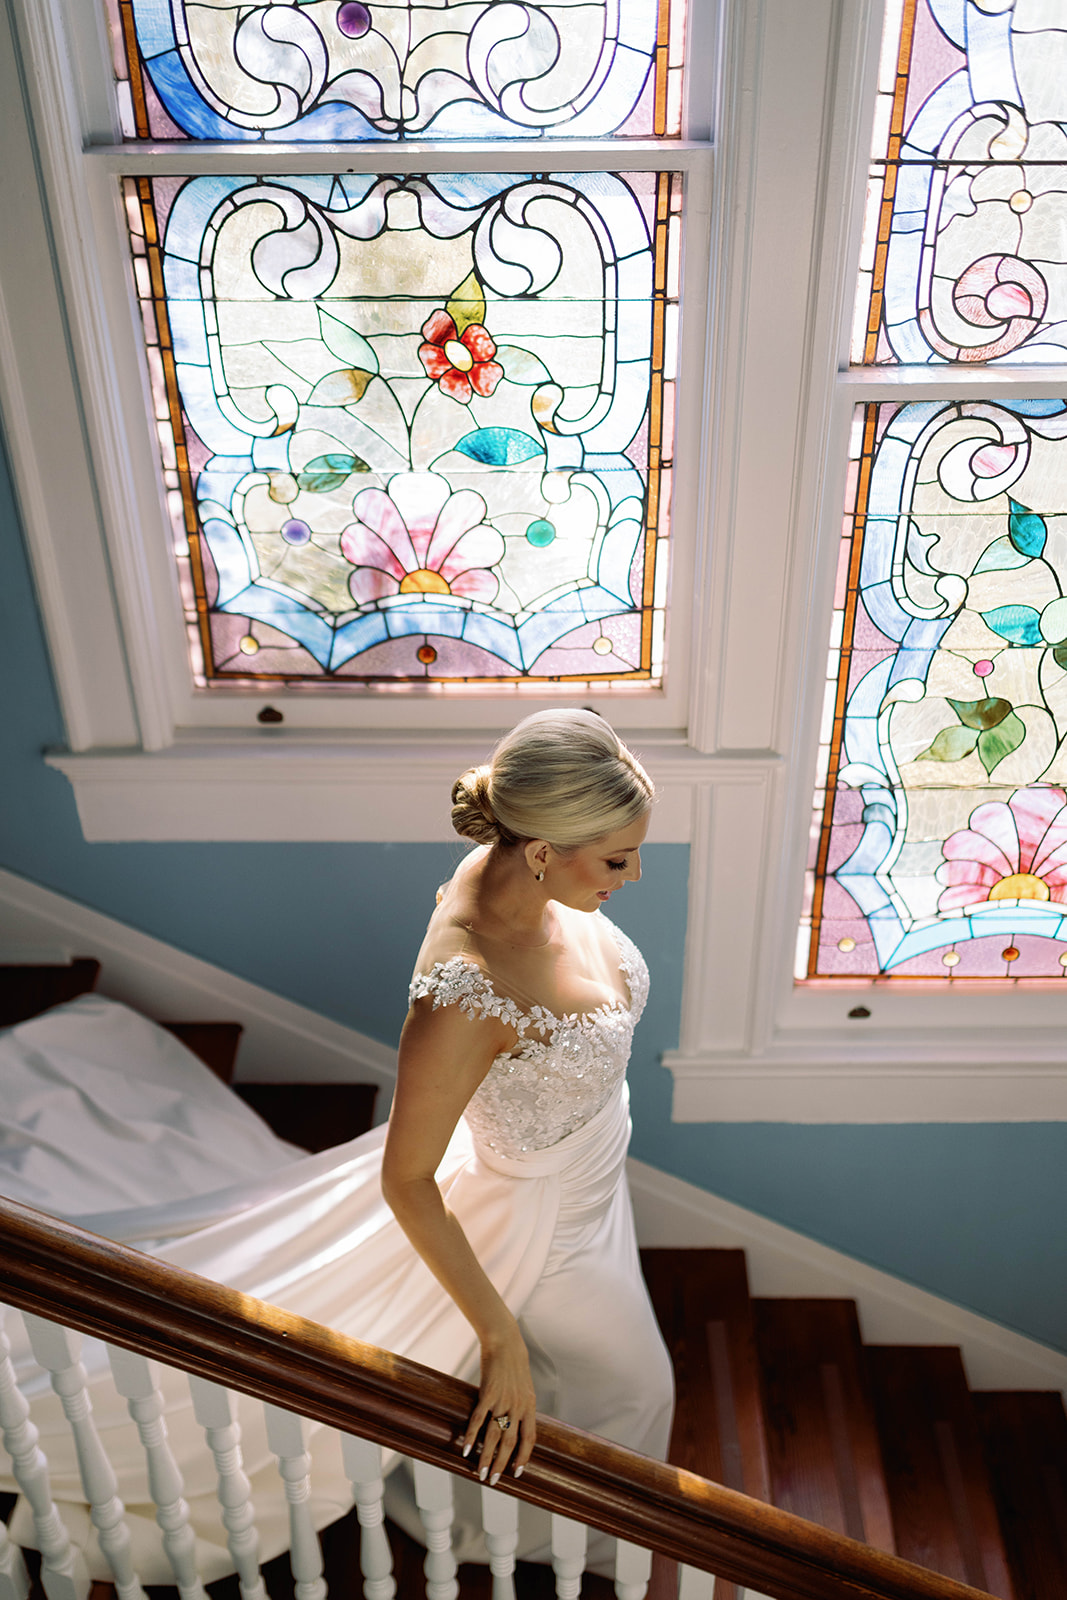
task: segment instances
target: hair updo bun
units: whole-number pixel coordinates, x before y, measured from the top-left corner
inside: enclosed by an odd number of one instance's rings
[[[488,764],[469,769],[453,784],[451,820],[456,833],[479,844],[490,846],[500,843],[514,843],[514,837],[503,828],[494,813],[490,793],[491,770]]]
[[[560,849],[572,849],[626,828],[649,809],[656,791],[642,766],[605,721],[595,713],[581,710],[540,711],[524,719],[498,743],[490,763],[467,770],[452,786],[452,823],[458,835],[484,845],[511,845],[522,840],[544,839]]]

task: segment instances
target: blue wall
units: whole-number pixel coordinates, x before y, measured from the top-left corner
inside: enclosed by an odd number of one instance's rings
[[[644,880],[618,897],[612,913],[643,947],[652,970],[652,998],[636,1038],[632,1080],[637,1157],[1052,1345],[1067,1350],[1067,1124],[877,1126],[675,1125],[670,1122],[670,1078],[659,1064],[659,1052],[677,1044],[686,902],[687,848],[664,845],[647,847]],[[461,850],[446,845],[85,844],[67,780],[44,765],[40,753],[64,738],[5,462],[0,454],[0,678],[8,687],[0,725],[0,865],[384,1041],[395,1041],[404,1006],[404,990],[436,884],[448,875]]]

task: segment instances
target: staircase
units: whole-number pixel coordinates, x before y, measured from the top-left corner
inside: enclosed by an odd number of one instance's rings
[[[1059,1393],[971,1393],[958,1349],[864,1346],[854,1302],[834,1299],[755,1299],[750,1296],[743,1250],[657,1249],[641,1253],[650,1294],[675,1366],[678,1399],[669,1459],[673,1464],[1005,1600],[1067,1600],[1067,1417]],[[238,1085],[234,1088],[284,1137],[313,1151],[344,1142],[371,1126],[375,1090],[357,1085]],[[64,969],[0,968],[0,1027],[93,988],[99,963],[81,960]],[[240,1028],[233,1023],[166,1023],[226,1083],[232,1079]],[[358,1525],[355,1510],[323,1534],[325,1574],[333,1594],[350,1593],[358,1566]],[[399,1600],[422,1600],[424,1550],[390,1527]],[[551,1569],[519,1565],[519,1600],[552,1600]],[[490,1600],[494,1583],[487,1567],[461,1567],[460,1600]],[[656,1555],[648,1600],[672,1600],[678,1592],[674,1563]],[[264,1571],[271,1600],[291,1600],[294,1583],[285,1556]],[[587,1600],[614,1600],[613,1585],[587,1572],[582,1587]],[[713,1600],[762,1600],[719,1578]],[[240,1600],[236,1578],[211,1585],[212,1600]],[[105,1600],[111,1586],[97,1585],[92,1600]]]
[[[1059,1393],[973,1393],[968,1386],[959,1351],[948,1347],[864,1346],[853,1301],[827,1299],[751,1299],[742,1250],[681,1250],[644,1251],[645,1276],[677,1373],[678,1401],[670,1461],[1005,1600],[1067,1600],[1067,1418]],[[669,1563],[656,1561],[653,1572],[652,1600],[665,1600],[676,1591]],[[733,1585],[718,1584],[714,1600],[737,1600]]]

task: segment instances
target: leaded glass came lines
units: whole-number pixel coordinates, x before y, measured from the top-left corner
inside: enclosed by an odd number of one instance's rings
[[[201,680],[657,680],[661,678],[676,350],[681,177],[666,173],[468,174],[421,176],[209,177],[126,180],[125,188],[168,486],[179,540],[187,613]]]
[[[109,0],[125,135],[140,139],[349,141],[353,140],[652,137],[680,136],[686,0],[561,0],[539,5],[491,0],[416,5],[412,0],[316,0],[255,6],[224,0]]]
[[[853,432],[850,500],[842,544],[798,978],[1056,978],[1067,972],[1067,400],[867,405],[858,409]]]
[[[1060,8],[1024,1],[991,4],[967,0],[889,0],[852,350],[854,363],[1050,363],[1067,361],[1067,23]]]

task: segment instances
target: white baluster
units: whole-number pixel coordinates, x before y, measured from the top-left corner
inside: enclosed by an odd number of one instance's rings
[[[454,1513],[451,1474],[417,1460],[413,1462],[416,1501],[424,1529],[427,1552],[424,1564],[427,1600],[457,1600],[458,1593],[457,1568],[451,1545],[451,1532]]]
[[[551,1520],[551,1537],[552,1565],[556,1582],[556,1594],[559,1600],[578,1600],[587,1553],[588,1530],[585,1525],[553,1513]]]
[[[690,1566],[678,1565],[678,1600],[714,1600],[717,1579],[714,1575]],[[738,1600],[743,1600],[743,1592],[738,1595]]]
[[[0,1600],[26,1600],[30,1587],[28,1574],[21,1549],[10,1540],[5,1523],[0,1522]]]
[[[296,1600],[325,1600],[327,1589],[323,1576],[323,1562],[320,1542],[309,1509],[311,1459],[306,1450],[306,1421],[295,1414],[272,1405],[265,1405],[269,1446],[277,1457],[289,1507],[290,1533],[290,1562],[294,1583]]]
[[[492,1600],[515,1600],[514,1572],[519,1533],[519,1501],[514,1497],[483,1487],[481,1496],[483,1526],[493,1579]]]
[[[209,1380],[191,1375],[189,1380],[196,1420],[204,1428],[207,1444],[214,1458],[218,1480],[217,1492],[223,1523],[227,1532],[227,1545],[238,1575],[241,1600],[269,1600],[259,1568],[259,1540],[255,1525],[250,1483],[244,1471],[240,1444],[241,1434],[234,1397],[229,1391]]]
[[[14,1478],[32,1510],[38,1547],[41,1553],[41,1582],[48,1600],[85,1600],[91,1584],[81,1554],[73,1549],[69,1537],[52,1500],[47,1461],[38,1446],[39,1434],[29,1415],[29,1406],[17,1385],[16,1375],[10,1359],[10,1344],[2,1327],[6,1307],[0,1306],[0,1423],[5,1448],[12,1459]]]
[[[156,1506],[156,1519],[162,1533],[162,1542],[182,1600],[208,1600],[196,1568],[196,1538],[189,1521],[189,1508],[183,1496],[183,1479],[167,1440],[167,1431],[163,1416],[164,1403],[155,1365],[142,1355],[109,1344],[108,1355],[117,1390],[126,1400],[131,1419],[135,1422],[146,1457],[149,1491]]]
[[[3,1447],[10,1455],[14,1478],[34,1513],[34,1528],[40,1553],[40,1580],[49,1600],[84,1600],[90,1589],[90,1578],[79,1550],[75,1550],[53,1503],[45,1453],[37,1448],[38,1433],[30,1419],[30,1408],[18,1385],[11,1359],[11,1345],[3,1328],[6,1306],[0,1306],[0,1427],[3,1431]]]
[[[652,1554],[650,1550],[619,1539],[616,1546],[615,1579],[615,1592],[618,1600],[644,1600],[651,1572]]]
[[[391,1549],[384,1529],[383,1484],[381,1469],[381,1447],[374,1443],[343,1433],[341,1440],[344,1470],[352,1485],[361,1532],[360,1559],[365,1600],[392,1600],[396,1592]]]
[[[36,1361],[49,1372],[53,1389],[59,1397],[73,1435],[82,1483],[101,1549],[110,1567],[120,1600],[147,1600],[132,1563],[130,1533],[125,1517],[125,1508],[117,1493],[117,1482],[93,1421],[85,1369],[80,1362],[81,1336],[35,1315],[26,1315],[24,1319]]]

